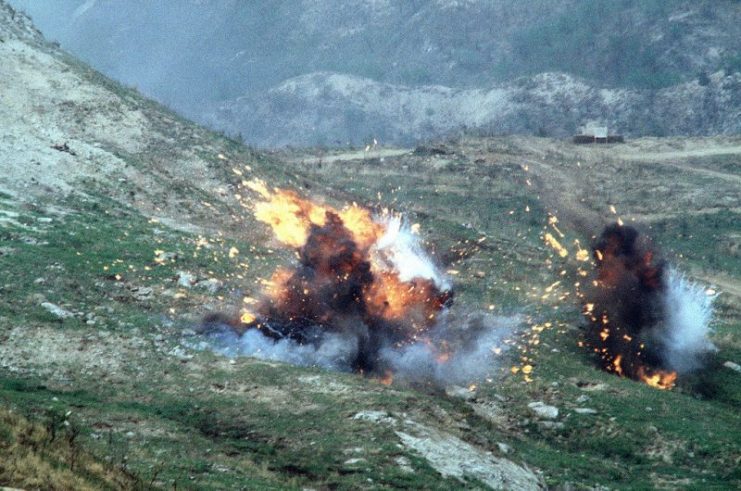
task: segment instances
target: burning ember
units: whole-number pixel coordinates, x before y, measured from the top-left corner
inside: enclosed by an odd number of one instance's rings
[[[711,301],[700,288],[687,282],[675,272],[667,268],[666,261],[660,259],[648,240],[632,227],[616,223],[606,227],[593,246],[593,258],[596,264],[592,286],[584,295],[584,314],[588,321],[586,344],[597,354],[604,369],[620,376],[642,381],[656,388],[669,389],[676,383],[677,371],[688,371],[699,367],[698,357],[713,348],[705,336],[711,316]]]
[[[265,337],[275,340],[290,340],[302,346],[317,346],[331,336],[350,337],[357,345],[347,365],[355,371],[378,374],[388,381],[391,373],[381,360],[380,351],[384,348],[394,349],[424,338],[443,310],[452,303],[453,295],[448,283],[421,249],[417,238],[403,226],[400,218],[387,214],[373,216],[370,211],[354,204],[341,210],[311,202],[288,190],[269,190],[261,181],[253,181],[247,185],[262,198],[253,208],[257,219],[271,226],[275,237],[282,245],[297,250],[298,263],[290,269],[279,268],[266,283],[262,298],[253,310],[244,310],[239,322],[231,324],[239,331],[257,330]]]

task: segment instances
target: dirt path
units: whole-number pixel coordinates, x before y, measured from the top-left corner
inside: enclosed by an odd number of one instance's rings
[[[584,182],[580,179],[543,161],[530,158],[522,158],[521,161],[525,164],[528,171],[534,178],[534,183],[543,193],[542,197],[548,211],[567,223],[572,227],[585,233],[590,233],[597,224],[601,223],[600,215],[588,207],[583,201]]]
[[[313,164],[322,163],[332,163],[340,161],[347,161],[394,157],[406,155],[413,151],[409,149],[381,148],[380,149],[362,150],[322,156],[317,157],[313,156],[308,156],[296,157],[290,160],[295,163]]]
[[[651,152],[640,152],[640,149],[633,149],[618,153],[616,157],[627,161],[642,162],[649,162],[661,165],[668,166],[713,178],[721,179],[728,182],[741,183],[741,175],[728,173],[679,162],[684,159],[728,155],[741,155],[741,145],[727,145],[692,149]]]
[[[722,211],[728,211],[741,215],[741,208],[736,207],[732,208],[709,207],[695,210],[675,210],[674,212],[645,214],[635,213],[629,213],[624,216],[624,219],[638,221],[642,223],[650,223],[662,221],[671,218],[678,216],[676,215],[695,216],[710,215],[718,213]]]
[[[741,184],[741,176],[737,175],[720,172],[701,167],[697,167],[686,164],[684,164],[673,162],[653,162],[659,165],[669,166],[686,171],[707,176],[708,177],[724,180],[729,182],[733,182]]]
[[[725,146],[703,148],[691,150],[672,151],[660,152],[636,153],[628,152],[618,153],[618,158],[633,160],[647,161],[690,158],[695,157],[702,157],[724,155],[736,155],[741,154],[741,145]]]

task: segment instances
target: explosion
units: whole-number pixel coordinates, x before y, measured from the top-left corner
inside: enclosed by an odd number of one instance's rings
[[[593,246],[593,258],[596,264],[592,286],[584,295],[584,314],[588,321],[585,343],[597,355],[603,368],[620,376],[642,381],[658,389],[668,389],[674,386],[679,372],[692,371],[700,366],[700,358],[714,348],[706,337],[711,316],[711,298],[700,288],[690,283],[672,269],[658,255],[646,237],[640,235],[635,228],[616,223],[606,227]]]
[[[423,252],[416,237],[403,224],[400,218],[386,213],[374,217],[370,211],[355,204],[340,210],[303,199],[295,192],[278,189],[271,191],[259,180],[247,184],[263,199],[254,205],[255,218],[271,227],[276,240],[286,247],[296,250],[298,263],[290,269],[279,268],[265,284],[263,295],[256,308],[243,311],[239,322],[230,322],[236,330],[251,335],[253,330],[276,342],[289,341],[307,349],[327,349],[327,340],[333,340],[355,343],[351,353],[338,362],[355,371],[386,375],[388,368],[380,355],[383,349],[395,349],[423,340],[446,307],[452,303],[453,294],[447,281]],[[223,320],[211,317],[207,322]]]

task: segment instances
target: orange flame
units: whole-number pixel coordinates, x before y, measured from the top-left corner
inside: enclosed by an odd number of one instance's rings
[[[351,232],[358,247],[362,249],[367,249],[377,241],[382,236],[385,231],[383,226],[373,221],[371,214],[368,210],[354,204],[342,210],[339,214],[344,226]]]
[[[256,320],[256,316],[251,312],[249,311],[244,311],[240,317],[240,321],[244,324],[250,324]]]
[[[394,261],[386,256],[384,246],[376,247],[388,230],[387,224],[376,220],[371,211],[354,204],[339,210],[330,206],[312,203],[291,190],[271,189],[260,180],[242,183],[255,193],[254,214],[256,219],[269,225],[279,243],[296,249],[299,265],[292,269],[278,268],[269,280],[263,280],[264,296],[254,315],[248,311],[243,318],[255,322],[257,317],[271,325],[269,336],[293,336],[300,340],[305,328],[343,329],[350,321],[367,323],[373,335],[388,337],[395,343],[410,342],[436,322],[438,315],[452,298],[452,292],[441,290],[434,280],[420,277],[402,281]],[[359,370],[373,369],[373,357],[358,358]],[[386,373],[381,380],[391,382],[391,373]],[[388,328],[388,336],[379,330]]]
[[[413,325],[421,327],[430,325],[435,318],[436,314],[442,306],[433,292],[434,288],[432,281],[418,278],[408,282],[402,282],[394,273],[382,272],[376,275],[376,279],[364,292],[364,298],[368,311],[372,315],[390,320],[397,320],[403,318],[411,318]]]
[[[273,273],[270,280],[262,281],[265,288],[265,293],[271,298],[277,300],[281,298],[285,292],[285,285],[292,276],[292,272],[286,268],[278,267]]]
[[[389,386],[393,383],[393,378],[394,380],[393,373],[390,371],[386,371],[378,380],[382,385]]]
[[[266,197],[269,201],[256,202],[254,212],[256,219],[270,225],[277,239],[284,244],[293,247],[300,247],[306,242],[311,225],[324,225],[327,208],[302,199],[293,191],[285,190],[276,190],[276,192]]]
[[[339,211],[329,206],[317,204],[302,198],[292,190],[275,189],[272,193],[263,182],[255,180],[247,183],[247,187],[259,194],[264,200],[256,203],[254,207],[254,214],[256,219],[270,225],[276,238],[282,243],[290,247],[300,247],[305,244],[312,225],[323,226],[326,222],[326,213],[330,212],[339,216],[345,227],[350,231],[357,246],[362,249],[367,249],[381,237],[385,230],[383,226],[373,221],[371,214],[368,210],[354,204]]]
[[[551,247],[558,253],[560,257],[564,258],[568,255],[568,251],[551,233],[546,233],[543,238],[547,245]]]
[[[639,365],[637,372],[639,380],[652,387],[664,390],[670,389],[675,386],[678,374],[674,371],[652,370],[650,371]],[[612,370],[621,377],[624,376],[622,365],[622,355],[617,355],[612,362]]]
[[[623,371],[621,363],[622,359],[622,355],[617,355],[614,360],[613,362],[614,372],[621,376],[623,375]]]
[[[673,371],[670,372],[658,370],[650,374],[648,373],[641,367],[639,370],[639,376],[642,381],[652,387],[664,390],[670,389],[675,385],[677,378],[677,373]]]

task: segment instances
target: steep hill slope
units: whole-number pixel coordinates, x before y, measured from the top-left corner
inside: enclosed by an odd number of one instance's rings
[[[46,42],[26,17],[3,5],[1,13],[3,30],[1,48],[4,61],[0,70],[2,104],[0,110],[3,132],[0,142],[4,171],[0,178],[3,192],[23,200],[55,200],[62,196],[102,193],[151,217],[167,221],[174,212],[181,227],[197,226],[211,220],[212,212],[196,196],[214,200],[224,206],[231,206],[235,201],[225,185],[226,166],[230,158],[246,160],[253,158],[252,154],[189,123],[129,90],[105,78]],[[229,144],[238,151],[233,157],[229,150]]]
[[[591,148],[540,138],[472,138],[409,149],[370,148],[366,151],[257,153],[194,125],[95,72],[43,40],[27,20],[0,2],[0,356],[0,485],[32,488],[43,475],[25,470],[33,459],[58,469],[60,482],[94,487],[232,489],[519,488],[738,487],[740,379],[735,367],[741,357],[739,338],[738,138],[644,139],[622,146]],[[294,263],[295,251],[280,249],[250,210],[257,196],[240,184],[255,177],[337,207],[354,201],[375,209],[392,206],[418,225],[426,246],[451,277],[456,294],[449,314],[454,327],[485,314],[517,319],[518,333],[486,369],[489,376],[461,386],[394,383],[388,386],[373,378],[214,352],[198,328],[204,313],[238,312],[246,297],[255,295],[276,266]],[[539,237],[551,214],[557,215],[568,246],[577,238],[585,245],[594,231],[615,217],[610,204],[627,220],[642,221],[676,266],[720,291],[713,340],[720,350],[703,371],[680,379],[673,390],[663,391],[601,371],[577,344],[582,317],[580,306],[570,303],[573,263],[556,255]]]

